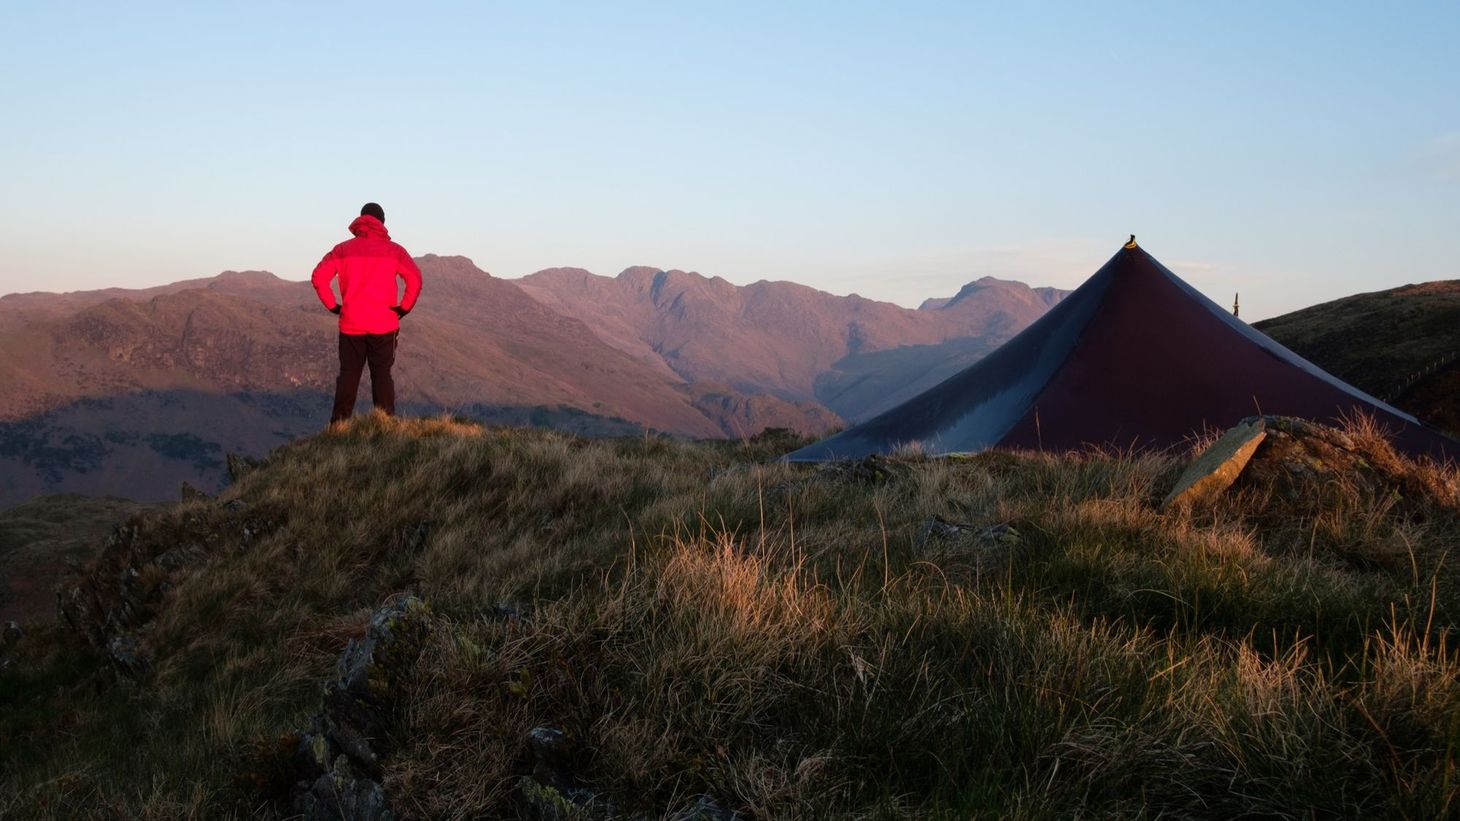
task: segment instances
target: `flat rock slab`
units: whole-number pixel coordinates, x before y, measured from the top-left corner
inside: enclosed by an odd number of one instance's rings
[[[1163,509],[1178,505],[1189,505],[1207,500],[1227,489],[1237,479],[1267,435],[1265,421],[1260,419],[1240,424],[1228,430],[1189,465],[1162,504]]]

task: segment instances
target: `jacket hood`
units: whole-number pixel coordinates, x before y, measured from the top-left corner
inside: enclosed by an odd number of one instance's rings
[[[357,237],[374,236],[388,240],[389,234],[383,223],[371,215],[361,215],[352,221],[349,227],[351,234]]]

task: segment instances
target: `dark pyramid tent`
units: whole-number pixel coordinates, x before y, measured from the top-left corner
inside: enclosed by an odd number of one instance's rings
[[[793,462],[856,458],[912,445],[929,454],[969,453],[997,447],[1064,451],[1096,446],[1164,450],[1208,429],[1226,429],[1243,418],[1259,414],[1291,415],[1329,423],[1360,414],[1370,415],[1393,434],[1396,446],[1405,452],[1447,458],[1460,457],[1460,444],[1425,427],[1414,417],[1348,385],[1254,329],[1193,289],[1131,240],[1091,278],[1023,332],[979,362],[898,407],[785,457]]]

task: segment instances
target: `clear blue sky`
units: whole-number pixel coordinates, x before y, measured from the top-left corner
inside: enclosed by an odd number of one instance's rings
[[[1246,317],[1265,316],[1354,292],[1460,274],[1460,3],[1356,4],[866,3],[82,3],[9,1],[0,6],[0,292],[148,285],[232,269],[263,269],[300,280],[367,199],[383,203],[392,232],[412,253],[464,254],[501,277],[567,264],[610,275],[633,263],[692,269],[744,283],[767,277],[913,304],[985,273],[1071,287],[1095,270],[1131,231],[1162,261],[1221,302],[1241,289]]]

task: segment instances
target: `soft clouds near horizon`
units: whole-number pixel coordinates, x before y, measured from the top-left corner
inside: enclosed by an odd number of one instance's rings
[[[778,278],[913,306],[986,274],[1069,289],[1095,271],[1129,234],[1221,304],[1241,290],[1245,315],[1256,319],[1352,293],[1460,275],[1460,95],[1455,95],[1460,6],[1417,3],[1391,9],[1300,4],[1230,7],[1049,4],[987,8],[965,3],[752,3],[700,8],[674,3],[410,4],[19,3],[0,7],[10,46],[0,55],[0,183],[0,292],[144,286],[246,268],[302,279],[366,199],[384,203],[392,231],[412,253],[464,254],[501,277],[567,264],[610,275],[634,263],[689,269],[741,283]]]

